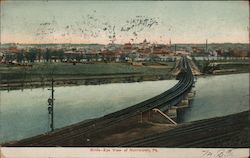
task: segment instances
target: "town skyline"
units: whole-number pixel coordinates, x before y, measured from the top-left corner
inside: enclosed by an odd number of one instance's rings
[[[52,44],[53,46],[53,44],[57,45],[64,44],[81,45],[108,45],[113,44],[111,43],[20,43],[16,42],[18,43],[0,43],[0,44],[4,45],[8,44],[25,45],[48,45]],[[217,43],[213,42],[209,42],[209,40],[207,44],[249,44],[249,42],[242,43],[240,42],[234,42],[236,43],[228,42],[215,42]],[[184,44],[185,45],[189,45],[198,44],[196,45],[206,44],[206,41],[199,43],[174,43],[173,41],[172,45],[178,44],[180,45]],[[143,42],[134,43],[130,42],[124,43],[113,43],[115,45],[122,45],[130,43],[131,44],[139,44]],[[151,43],[151,44],[168,45],[170,44],[166,42],[167,43]]]

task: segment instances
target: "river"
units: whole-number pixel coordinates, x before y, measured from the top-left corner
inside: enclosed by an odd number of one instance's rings
[[[88,119],[99,117],[135,104],[159,94],[175,85],[178,80],[167,80],[163,81],[151,81],[136,83],[122,83],[99,85],[60,87],[55,87],[55,128],[59,128],[65,126]],[[231,114],[247,110],[249,109],[249,73],[243,74],[221,75],[215,76],[199,77],[195,85],[196,94],[189,108],[186,109],[183,115],[183,121],[187,122]],[[47,100],[50,96],[50,91],[46,89],[36,88],[37,89],[32,89],[5,91],[1,91],[0,102],[0,142],[23,139],[24,138],[29,137],[48,132],[49,130],[48,121]]]
[[[198,56],[194,58],[196,59],[194,60],[213,60],[211,61],[216,60],[236,60],[245,61],[249,61],[250,59],[250,57],[228,57],[214,56],[203,56],[205,57],[199,56],[201,57]]]
[[[244,73],[240,74],[236,74],[224,75],[213,76],[199,77],[195,85],[194,89],[196,92],[194,99],[191,103],[189,108],[186,109],[182,118],[184,122],[188,122],[193,121],[210,118],[219,116],[223,116],[244,111],[249,110],[249,73]]]
[[[55,128],[58,128],[82,121],[88,119],[99,117],[112,112],[122,109],[140,102],[159,94],[172,87],[179,81],[176,80],[166,80],[162,81],[152,81],[132,83],[121,83],[97,85],[88,85],[65,87],[55,87]],[[0,91],[1,95],[0,99],[0,142],[3,142],[13,140],[17,140],[28,137],[34,136],[38,134],[44,133],[49,131],[48,120],[47,100],[50,96],[50,92],[48,89],[38,88],[30,89],[6,91]]]

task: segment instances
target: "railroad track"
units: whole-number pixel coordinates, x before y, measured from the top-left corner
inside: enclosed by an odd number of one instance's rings
[[[142,139],[137,139],[132,141],[114,145],[114,146],[129,147],[212,147],[213,145],[217,145],[221,147],[220,144],[222,142],[229,142],[232,144],[236,142],[230,142],[235,135],[239,136],[240,132],[245,129],[250,129],[250,111],[246,111],[238,114],[235,114],[223,117],[215,118],[193,122],[162,133],[156,135],[152,135]],[[245,134],[240,137],[247,137]]]
[[[60,130],[57,130],[49,134],[41,135],[26,139],[10,144],[3,144],[3,146],[62,146],[62,144],[66,144],[72,140],[81,137],[85,136],[93,131],[100,131],[104,129],[113,125],[118,124],[122,121],[129,118],[148,111],[154,108],[158,108],[167,110],[167,109],[171,108],[173,101],[180,100],[183,94],[184,94],[191,89],[193,82],[193,76],[189,65],[187,60],[184,56],[179,62],[180,72],[178,77],[179,81],[175,86],[159,95],[132,106],[104,116],[90,121],[85,123],[75,125],[64,128]]]

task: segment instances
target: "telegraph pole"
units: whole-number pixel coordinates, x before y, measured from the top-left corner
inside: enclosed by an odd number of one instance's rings
[[[50,90],[51,90],[51,98],[48,99],[48,113],[50,117],[51,115],[50,119],[51,117],[50,124],[50,128],[52,133],[54,130],[54,81],[52,77],[51,84],[51,89],[47,89]]]
[[[52,96],[52,108],[51,121],[51,131],[54,131],[54,81],[52,77],[52,92],[51,90]]]

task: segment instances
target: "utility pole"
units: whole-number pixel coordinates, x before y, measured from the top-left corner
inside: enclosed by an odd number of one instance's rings
[[[54,81],[52,77],[51,84],[51,89],[49,89],[47,90],[51,90],[51,98],[48,99],[48,113],[50,117],[51,121],[50,119],[50,128],[52,133],[54,130]]]

